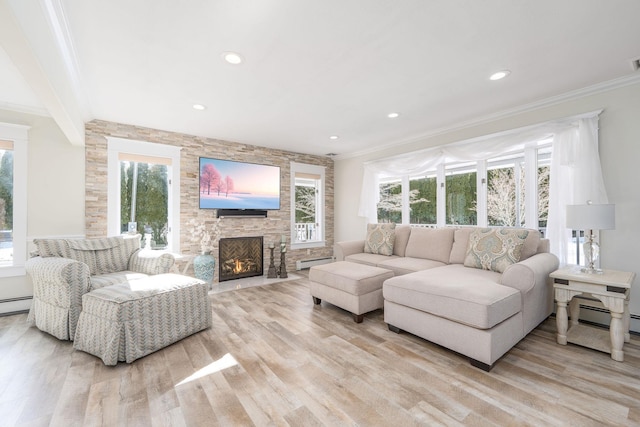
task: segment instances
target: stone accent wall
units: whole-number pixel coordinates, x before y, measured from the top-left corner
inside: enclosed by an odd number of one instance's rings
[[[181,182],[180,223],[181,252],[187,256],[199,253],[199,244],[191,238],[190,230],[195,223],[204,223],[208,229],[219,228],[213,253],[216,258],[216,269],[218,268],[217,239],[225,237],[264,236],[265,256],[264,272],[268,271],[269,255],[268,244],[273,242],[278,246],[282,235],[287,236],[287,270],[294,273],[296,260],[332,256],[334,239],[334,165],[330,158],[291,152],[158,130],[123,124],[95,120],[86,124],[86,167],[85,171],[86,187],[86,237],[104,237],[107,233],[107,136],[164,144],[181,147],[180,178]],[[281,170],[281,210],[269,211],[267,218],[225,218],[218,220],[214,210],[199,210],[199,156],[279,166]],[[325,247],[291,251],[290,238],[292,223],[290,213],[291,194],[290,181],[290,161],[326,167],[325,180]],[[277,254],[276,265],[280,263]],[[193,274],[191,267],[188,274]]]

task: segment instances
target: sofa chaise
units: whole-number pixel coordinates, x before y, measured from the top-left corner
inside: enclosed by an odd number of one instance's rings
[[[549,274],[558,268],[558,258],[549,253],[549,241],[540,237],[539,231],[519,228],[483,228],[475,227],[449,228],[397,227],[393,224],[369,224],[366,240],[335,243],[334,251],[336,260],[378,267],[392,271],[394,277],[383,281],[384,318],[390,330],[395,332],[406,331],[469,357],[473,365],[488,371],[494,363],[552,313],[553,307],[553,293]]]

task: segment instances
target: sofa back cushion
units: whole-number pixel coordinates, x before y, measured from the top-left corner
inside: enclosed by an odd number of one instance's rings
[[[34,240],[40,256],[45,257],[63,257],[85,263],[89,268],[91,275],[95,275],[118,272],[127,270],[130,256],[140,248],[140,234],[125,238],[121,236],[95,239],[38,239]]]
[[[463,264],[467,253],[469,242],[469,235],[479,227],[463,227],[455,230],[454,241],[449,262],[451,264]],[[521,251],[520,261],[524,260],[540,252],[549,252],[548,247],[548,242],[544,242],[538,230],[530,229],[525,229],[529,231]],[[505,227],[507,229],[523,230],[522,229],[511,228]]]
[[[464,262],[464,266],[494,271],[499,273],[503,273],[507,267],[520,261],[525,240],[529,234],[529,230],[524,229],[492,228],[479,228],[474,230],[470,233],[468,250]]]
[[[367,224],[367,233],[365,241],[364,252],[367,253],[391,256],[393,254],[393,250],[395,238],[395,223],[383,223],[379,224]]]
[[[34,239],[33,241],[36,247],[37,255],[44,257],[54,257],[71,258],[72,254],[66,239]]]
[[[541,236],[539,230],[529,229],[525,229],[529,231],[524,243],[522,250],[521,257],[521,261],[526,259],[536,254],[545,251],[540,247],[541,241]]]
[[[408,243],[412,227],[408,225],[401,225],[395,227],[395,239],[393,249],[393,254],[401,257],[405,256],[407,244]]]
[[[408,242],[406,247],[405,256],[416,258],[428,259],[445,263],[449,263],[450,255],[453,243],[454,233],[454,229],[450,228],[428,228],[414,227],[411,231]]]
[[[112,273],[127,270],[130,257],[134,252],[140,248],[140,235],[125,238],[121,236],[97,239],[75,240],[70,240],[69,243],[72,249],[76,254],[76,259],[81,260],[81,258],[92,260],[93,266],[89,264],[92,275]]]
[[[469,240],[469,236],[471,232],[476,228],[474,227],[464,227],[462,228],[455,229],[454,236],[454,241],[453,243],[449,261],[450,264],[463,264],[465,259],[468,248]]]

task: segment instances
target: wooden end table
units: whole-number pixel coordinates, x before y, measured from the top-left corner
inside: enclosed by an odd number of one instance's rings
[[[557,331],[557,340],[559,344],[565,345],[569,342],[605,352],[610,353],[613,360],[622,362],[624,358],[623,349],[624,342],[629,342],[630,338],[629,329],[630,323],[629,300],[631,285],[636,273],[611,270],[604,270],[600,273],[584,273],[578,265],[557,270],[550,274],[554,281],[554,290],[557,307],[556,315]],[[611,319],[609,331],[578,323],[580,305],[578,299],[574,299],[575,295],[598,300],[610,311]],[[568,321],[567,304],[571,315],[571,325]]]

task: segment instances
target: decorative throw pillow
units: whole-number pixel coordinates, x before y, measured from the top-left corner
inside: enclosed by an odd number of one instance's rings
[[[393,254],[393,248],[395,237],[395,229],[396,223],[386,224],[367,224],[367,233],[364,250],[367,253],[385,255],[389,256]]]
[[[510,265],[520,261],[522,250],[525,240],[529,234],[529,230],[498,228],[499,229],[485,228],[475,230],[470,234],[468,248],[464,262],[464,266],[489,270],[501,273]]]

